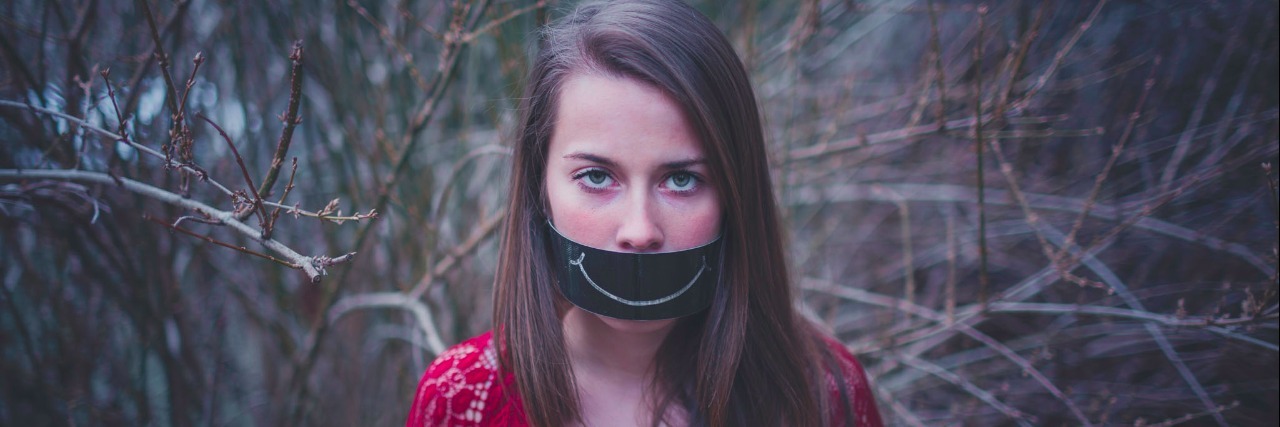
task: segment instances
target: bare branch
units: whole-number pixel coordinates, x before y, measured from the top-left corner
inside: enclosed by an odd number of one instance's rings
[[[1022,107],[1037,95],[1039,91],[1043,89],[1049,80],[1056,72],[1061,65],[1067,55],[1084,34],[1092,25],[1094,21],[1098,16],[1103,8],[1108,2],[1108,0],[1101,0],[1096,5],[1089,15],[1083,22],[1078,25],[1077,29],[1072,35],[1057,52],[1047,68],[1039,77],[1034,84],[1023,95],[1021,100],[1015,103],[1016,106]]]
[[[986,226],[985,174],[984,155],[986,149],[983,143],[982,118],[982,80],[981,63],[982,35],[985,25],[986,6],[982,5],[979,12],[978,38],[975,44],[973,56],[976,71],[973,113],[975,118],[973,125],[974,150],[977,162],[976,181],[978,189],[979,229],[979,253],[980,257],[979,300],[984,309],[988,301],[989,284],[988,261],[989,248],[987,243]],[[954,317],[949,317],[950,322]]]
[[[935,5],[933,0],[929,0],[927,4],[928,8],[931,33],[929,42],[933,65],[933,72],[936,78],[936,82],[938,89],[938,101],[935,108],[935,121],[938,127],[938,131],[946,131],[946,104],[947,100],[946,87],[946,77],[945,70],[943,66],[943,54],[940,42],[940,35]]]
[[[1210,98],[1216,90],[1217,85],[1221,75],[1241,38],[1241,33],[1246,21],[1251,15],[1247,13],[1242,13],[1239,22],[1232,27],[1225,45],[1221,50],[1218,58],[1205,81],[1201,86],[1200,94],[1190,117],[1174,148],[1171,158],[1166,164],[1160,179],[1162,187],[1167,190],[1171,184],[1184,158],[1189,152],[1192,139],[1196,134],[1195,130],[1199,127]],[[1218,423],[1225,426],[1224,421]],[[1220,414],[1217,419],[1221,420]]]
[[[1003,344],[963,322],[957,322],[948,327],[973,339],[994,350],[1018,366],[1028,375],[1065,405],[1082,425],[1093,426],[1091,422],[1068,396],[1027,360]],[[946,316],[919,305],[887,296],[878,296],[864,290],[826,284],[819,280],[808,279],[801,282],[803,288],[858,301],[877,301],[879,306],[885,303],[897,304],[891,307],[940,324],[946,323]]]
[[[431,351],[437,355],[443,352],[446,348],[435,323],[427,306],[419,300],[397,292],[384,292],[350,295],[338,300],[328,311],[327,318],[329,323],[333,323],[349,312],[359,309],[374,308],[398,308],[410,312],[417,322],[417,326],[426,336],[428,345]]]
[[[167,93],[166,100],[171,114],[175,115],[179,113],[177,89],[170,74],[169,65],[169,60],[163,48],[163,44],[156,25],[155,19],[150,9],[149,0],[138,0],[137,3],[146,19],[149,27],[155,51],[155,56],[160,66],[162,76],[166,84]]]
[[[202,213],[214,220],[221,222],[246,235],[271,250],[281,255],[290,262],[299,266],[312,282],[318,282],[326,273],[323,265],[317,262],[319,257],[304,256],[274,239],[262,238],[261,231],[236,219],[230,212],[219,210],[205,204],[144,183],[121,177],[116,177],[103,173],[78,170],[18,170],[0,169],[0,178],[23,179],[61,179],[121,186],[126,190],[172,205]]]
[[[1269,276],[1276,271],[1273,266],[1245,245],[1200,233],[1188,228],[1150,216],[1126,216],[1125,212],[1132,212],[1136,209],[1145,209],[1142,205],[1155,206],[1158,200],[1136,206],[1097,204],[1089,212],[1090,217],[1108,220],[1122,220],[1131,218],[1133,227],[1146,230],[1233,254]],[[847,184],[805,187],[792,190],[789,201],[795,205],[860,201],[872,201],[894,202],[885,193],[874,191],[870,185]],[[910,201],[927,201],[949,203],[972,203],[976,190],[971,187],[941,184],[875,184],[878,186],[891,189]],[[1076,198],[1023,192],[1023,198],[1031,208],[1068,212],[1082,212],[1086,201]],[[1018,202],[1005,190],[987,189],[985,203],[999,205],[1014,205]]]
[[[1211,410],[1216,406],[1189,368],[1179,355],[1162,331],[1157,328],[1152,324],[1147,324],[1146,329],[1156,342],[1162,352],[1183,378],[1194,393],[1205,406]],[[1109,289],[1120,295],[1127,305],[1138,310],[1145,310],[1144,306],[1139,299],[1130,292],[1127,285],[1108,267],[1091,255],[1087,255],[1083,260],[1084,265],[1091,269],[1096,274],[1103,279]],[[1051,226],[1046,226],[1046,233],[1055,243],[1063,247],[1063,252],[1072,251],[1076,249],[1062,237],[1060,232]],[[1226,421],[1219,413],[1213,417],[1221,425],[1226,427]]]
[[[973,126],[976,121],[974,117],[952,120],[942,123],[926,124],[867,135],[863,138],[853,138],[824,145],[805,147],[793,149],[787,153],[787,161],[811,160],[829,155],[858,149],[874,145],[913,139],[938,133],[939,128],[961,128]],[[982,120],[990,120],[990,115],[981,117]]]
[[[32,111],[50,115],[72,122],[81,127],[109,138],[113,141],[120,141],[142,153],[165,161],[165,166],[184,170],[194,174],[220,190],[223,194],[232,195],[233,191],[214,180],[209,178],[206,172],[195,165],[181,163],[168,158],[162,153],[144,145],[127,139],[123,136],[91,124],[81,119],[61,112],[24,103],[0,100],[0,106],[4,106],[27,109]]]
[[[454,163],[449,175],[442,186],[441,194],[438,200],[434,204],[433,214],[430,218],[434,221],[439,221],[442,216],[444,206],[446,205],[452,192],[453,185],[465,167],[471,162],[480,157],[488,155],[497,155],[510,156],[513,151],[509,148],[493,144],[488,144],[472,150]]]
[[[293,50],[289,57],[292,63],[290,96],[287,109],[282,116],[283,128],[269,169],[257,193],[261,195],[269,195],[278,178],[279,172],[290,146],[294,130],[301,121],[298,115],[298,111],[301,99],[302,71],[302,58],[303,52],[302,43],[300,39],[294,43]],[[296,158],[293,165],[296,172]],[[289,183],[292,184],[292,175]],[[281,198],[281,203],[285,199]]]
[[[213,244],[235,250],[249,255],[258,257],[272,261],[284,266],[296,269],[301,269],[300,265],[249,249],[243,246],[234,245],[217,240],[209,236],[196,233],[178,226],[180,221],[184,219],[196,217],[184,217],[171,224],[144,214],[143,219],[147,220],[166,227],[170,229],[207,242]],[[202,220],[204,221],[213,222],[209,220]]]
[[[409,68],[410,73],[421,90],[428,91],[428,85],[417,67],[412,53],[407,49],[397,40],[392,35],[389,28],[380,22],[367,11],[364,7],[354,0],[348,0],[347,5],[352,8],[363,18],[376,28],[383,41],[396,49],[405,63]]]
[[[205,57],[202,52],[197,52],[192,61],[193,63],[193,68],[185,84],[179,105],[179,109],[175,114],[180,122],[185,116],[187,100],[191,90],[194,85],[196,76],[201,66],[205,62]]]
[[[157,56],[155,40],[151,39],[153,45],[143,50],[150,50],[152,53],[145,64],[137,68],[128,83],[127,87],[135,89],[130,92],[125,102],[124,111],[133,111],[139,101],[142,90],[136,90],[144,77],[149,71]],[[173,31],[179,24],[185,16],[185,12],[193,2],[190,0],[179,0],[175,6],[173,11],[166,20],[161,38]]]
[[[467,239],[456,246],[451,250],[447,251],[446,256],[427,271],[408,295],[412,298],[416,299],[423,295],[436,278],[448,272],[462,257],[471,252],[493,232],[505,217],[505,211],[501,211],[485,219],[480,224]]]
[[[1002,402],[990,393],[956,374],[924,360],[909,355],[905,355],[899,359],[907,365],[929,373],[961,388],[1012,419],[1019,425],[1029,427],[1036,421],[1035,417],[1013,408]]]
[[[1213,316],[1179,316],[1175,314],[1160,314],[1142,310],[1079,304],[1004,302],[994,302],[989,305],[988,313],[1030,313],[1066,315],[1083,315],[1137,320],[1173,327],[1183,327],[1187,328],[1221,326],[1234,326],[1254,324],[1280,319],[1276,314],[1252,317],[1224,318]],[[1280,347],[1269,343],[1266,347],[1273,351],[1280,351]]]
[[[1151,89],[1154,85],[1154,74],[1161,61],[1158,57],[1154,62],[1150,73],[1145,81],[1143,90],[1118,141],[1112,148],[1112,152],[1101,172],[1095,176],[1094,184],[1085,200],[1085,206],[1078,215],[1065,240],[1065,246],[1069,247],[1074,244],[1077,234],[1083,226],[1084,220],[1095,204],[1101,190],[1102,185],[1108,176],[1124,149],[1140,117],[1146,101]]]
[[[45,102],[43,93],[38,88],[42,87],[38,83],[33,72],[27,67],[27,63],[22,58],[22,56],[8,40],[4,33],[0,33],[0,50],[5,54],[5,60],[15,68],[21,78],[16,80],[23,82],[27,88],[34,91],[41,100],[42,103]]]
[[[478,37],[499,26],[510,20],[534,10],[539,10],[546,7],[546,0],[539,0],[531,5],[516,9],[499,18],[489,21],[485,25],[462,36],[461,43],[469,43],[473,41]]]
[[[247,191],[251,192],[253,203],[253,210],[259,217],[260,225],[263,233],[262,238],[270,238],[270,231],[267,224],[268,215],[265,210],[265,206],[261,197],[254,189],[256,188],[244,162],[233,142],[224,130],[211,120],[202,114],[197,114],[197,117],[214,127],[229,147],[241,171],[247,186]]]

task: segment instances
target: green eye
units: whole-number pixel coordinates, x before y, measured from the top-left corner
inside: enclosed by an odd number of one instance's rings
[[[591,189],[603,189],[611,185],[612,179],[607,172],[597,169],[592,169],[581,172],[574,176],[574,179],[579,181],[583,185]]]
[[[604,184],[608,180],[608,176],[604,173],[600,171],[592,171],[587,174],[586,178],[593,184],[598,185]]]
[[[691,191],[695,186],[697,182],[697,178],[692,175],[693,174],[681,172],[672,175],[667,179],[668,187],[675,191]]]

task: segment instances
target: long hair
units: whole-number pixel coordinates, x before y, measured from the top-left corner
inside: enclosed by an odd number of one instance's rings
[[[583,5],[541,33],[539,50],[526,83],[515,142],[508,211],[495,287],[495,339],[503,372],[511,375],[529,422],[539,426],[558,426],[579,419],[579,403],[559,320],[567,303],[555,290],[541,228],[546,219],[545,170],[560,88],[574,74],[597,73],[636,80],[662,90],[682,108],[702,144],[722,209],[723,254],[721,279],[709,310],[680,320],[659,349],[651,392],[655,423],[663,420],[671,404],[680,406],[694,425],[827,425],[831,413],[825,373],[838,372],[818,332],[795,312],[778,211],[772,189],[760,115],[748,74],[726,37],[704,16],[679,0],[645,0]]]

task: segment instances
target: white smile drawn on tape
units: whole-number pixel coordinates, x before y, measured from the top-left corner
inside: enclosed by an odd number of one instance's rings
[[[658,299],[638,301],[631,300],[619,297],[607,291],[595,283],[590,277],[583,266],[583,262],[585,257],[585,252],[582,252],[576,260],[569,260],[570,266],[578,266],[583,275],[591,286],[604,295],[614,300],[627,305],[636,307],[649,306],[663,303],[669,301],[678,297],[690,289],[706,268],[705,256],[702,257],[702,265],[692,279],[683,288],[672,294]]]

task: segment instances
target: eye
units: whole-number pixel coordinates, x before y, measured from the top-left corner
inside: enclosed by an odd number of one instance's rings
[[[613,178],[606,172],[600,169],[587,169],[573,176],[573,179],[590,189],[597,190],[601,190],[609,187],[613,182]]]
[[[684,193],[685,192],[690,192],[696,189],[699,180],[694,174],[687,172],[677,172],[667,177],[665,184],[672,191]]]

